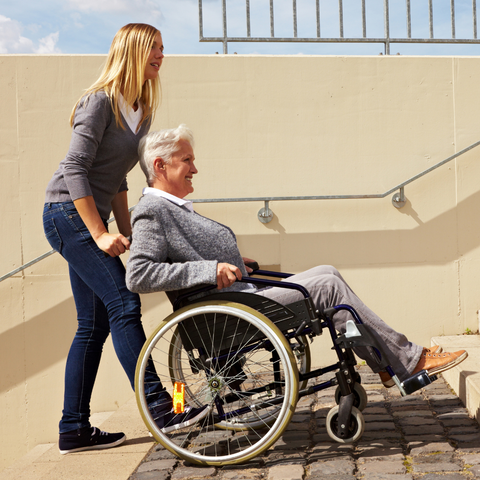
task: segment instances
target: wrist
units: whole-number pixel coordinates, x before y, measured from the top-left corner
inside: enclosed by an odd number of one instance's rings
[[[101,236],[108,233],[108,231],[106,230],[98,230],[100,231],[91,232],[93,240],[96,242],[100,239]]]

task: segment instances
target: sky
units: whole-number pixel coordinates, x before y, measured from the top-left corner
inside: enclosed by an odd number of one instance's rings
[[[199,0],[0,0],[0,54],[106,54],[117,30],[127,23],[140,22],[152,24],[162,32],[166,54],[208,54],[223,53],[222,43],[199,42]],[[228,54],[349,55],[377,55],[384,52],[383,44],[347,43],[229,43]],[[393,44],[390,54],[415,55],[480,55],[480,45],[463,45]],[[251,36],[270,36],[270,0],[250,0],[251,16]],[[214,37],[222,34],[222,0],[203,0],[204,37]],[[316,37],[315,0],[297,0],[298,37]],[[321,37],[339,37],[339,0],[321,0]],[[292,0],[274,0],[275,36],[293,38]],[[245,0],[227,0],[227,32],[233,36],[246,36]],[[455,0],[456,38],[473,38],[472,11],[472,0]],[[362,37],[360,0],[343,0],[344,30],[345,36]],[[434,34],[437,39],[451,37],[450,0],[434,0]],[[412,0],[412,37],[429,38],[428,15],[428,0]],[[367,36],[383,37],[383,0],[366,0]],[[389,0],[391,25],[390,30],[391,36],[406,37],[405,0]]]

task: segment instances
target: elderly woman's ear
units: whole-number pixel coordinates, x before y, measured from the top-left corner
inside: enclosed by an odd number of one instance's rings
[[[164,162],[163,162],[162,158],[158,157],[153,161],[154,169],[157,170],[164,170],[165,166]]]

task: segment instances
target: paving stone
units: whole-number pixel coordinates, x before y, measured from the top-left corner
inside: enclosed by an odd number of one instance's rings
[[[458,458],[465,464],[474,465],[479,465],[480,463],[480,454],[468,454],[464,455],[462,455]]]
[[[463,468],[453,463],[444,463],[438,462],[440,463],[435,463],[413,464],[412,468],[415,473],[428,473],[430,472],[435,473],[441,472],[443,473],[448,472],[452,472],[461,471]]]
[[[170,472],[150,471],[149,472],[145,472],[137,473],[130,477],[130,480],[167,480],[170,476]]]
[[[370,422],[387,422],[392,420],[392,416],[388,414],[374,414],[364,413],[365,422],[369,423]]]
[[[363,434],[362,439],[364,440],[373,441],[381,439],[388,439],[386,440],[397,439],[399,442],[401,439],[401,434],[395,430],[388,431],[376,430],[370,430],[372,431],[367,431]]]
[[[315,409],[314,416],[316,418],[326,418],[330,409],[328,408],[320,408],[316,410]]]
[[[388,431],[395,430],[395,425],[393,421],[388,421],[390,422],[378,422],[366,423],[365,427],[365,431],[374,431],[379,430]]]
[[[326,445],[320,445],[313,448],[311,453],[308,456],[308,460],[310,464],[317,461],[322,461],[335,460],[345,458],[351,459],[354,451],[354,446],[347,444],[344,445],[336,443],[330,446]]]
[[[222,471],[220,474],[220,478],[223,480],[259,480],[263,478],[263,472],[256,472],[256,471],[241,469],[243,470],[232,470]]]
[[[469,427],[473,427],[478,428],[479,425],[476,421],[469,418],[465,418],[459,417],[460,418],[443,419],[439,419],[441,423],[445,426],[449,428],[454,427],[458,427],[462,426]]]
[[[466,435],[475,435],[475,434],[480,436],[480,431],[478,427],[468,426],[459,426],[457,427],[449,428],[448,432],[450,437],[453,435],[465,434]]]
[[[444,413],[437,413],[437,416],[439,420],[443,421],[452,420],[459,421],[464,420],[466,419],[471,420],[471,419],[467,410],[459,409],[461,410],[454,409],[454,411],[450,410]]]
[[[214,476],[217,470],[213,467],[201,467],[185,466],[181,465],[173,473],[171,477],[172,480],[191,479],[202,479]]]
[[[409,418],[414,417],[433,418],[433,413],[429,410],[399,410],[401,411],[397,411],[393,412],[393,416],[397,418]]]
[[[456,395],[450,394],[445,394],[443,395],[433,395],[428,397],[430,403],[435,407],[435,405],[441,405],[442,407],[449,406],[457,406],[461,405],[461,401],[460,400]]]
[[[356,477],[353,475],[341,475],[343,474],[337,475],[330,475],[326,477],[321,474],[317,474],[312,476],[306,477],[310,480],[323,480],[326,478],[329,480],[356,480]]]
[[[276,480],[280,479],[285,480],[303,480],[304,474],[304,467],[301,465],[277,465],[268,469],[267,480]]]
[[[371,442],[365,442],[362,437],[358,444],[358,449],[361,451],[367,451],[373,449],[384,449],[401,448],[401,446],[396,442],[385,440],[379,440]]]
[[[418,456],[413,459],[413,464],[439,463],[446,463],[453,462],[454,458],[454,452],[448,453],[435,453],[424,456]]]
[[[178,460],[174,459],[161,459],[159,460],[151,460],[143,463],[137,468],[137,473],[140,473],[150,471],[171,471],[176,464]]]
[[[284,432],[299,431],[307,432],[311,427],[310,426],[310,421],[308,420],[307,422],[301,423],[292,423],[290,422],[287,426]]]
[[[439,443],[447,441],[444,435],[437,435],[433,434],[431,435],[406,435],[405,434],[404,439],[408,444],[421,441],[421,443],[427,444],[428,443]]]
[[[324,432],[316,434],[312,436],[312,440],[314,444],[323,443],[337,443],[333,441],[326,432],[326,429]]]
[[[371,406],[367,405],[363,412],[364,415],[373,414],[388,414],[388,410],[383,406]]]
[[[146,457],[150,460],[171,459],[177,459],[178,461],[178,457],[168,450],[166,450],[163,446],[159,445]]]
[[[275,451],[268,454],[268,456],[264,460],[266,468],[273,467],[274,465],[285,464],[293,464],[306,465],[306,453],[302,452],[288,453],[280,451]]]
[[[369,479],[371,474],[381,473],[386,474],[403,474],[407,473],[403,460],[395,460],[393,461],[371,462],[367,462],[363,464],[359,465],[358,470],[359,474],[363,474]]]
[[[358,464],[366,463],[374,461],[374,462],[393,461],[399,461],[403,462],[405,459],[403,453],[400,449],[396,449],[397,453],[393,453],[392,451],[388,450],[373,450],[369,452],[365,455],[362,453],[358,460]]]
[[[405,397],[401,397],[397,399],[393,399],[390,403],[392,409],[399,407],[406,407],[414,405],[415,407],[420,406],[424,406],[428,407],[428,404],[426,400],[418,396],[409,395]]]
[[[449,438],[459,443],[467,443],[478,442],[478,443],[480,447],[480,436],[479,432],[474,434],[449,434]]]
[[[419,455],[432,453],[437,452],[452,452],[456,449],[447,442],[443,441],[439,442],[411,442],[407,445],[410,451],[410,455],[414,456]]]
[[[366,480],[413,480],[413,479],[412,475],[408,474],[397,474],[380,473],[376,474],[370,474],[366,475],[362,478]]]
[[[323,462],[314,462],[309,466],[310,476],[313,476],[321,474],[322,476],[337,475],[354,475],[355,465],[352,459],[342,459],[340,460],[335,460]]]
[[[457,452],[460,453],[476,453],[480,452],[480,444],[477,440],[477,442],[463,443],[458,443],[457,446]]]
[[[464,475],[458,473],[444,474],[431,473],[418,477],[422,480],[467,480],[465,479],[469,477],[462,476]]]
[[[398,419],[401,426],[411,426],[422,427],[425,425],[439,424],[437,420],[432,416],[424,417],[426,416],[410,416],[406,417],[402,417]]]
[[[291,437],[282,436],[270,449],[277,450],[285,450],[285,449],[289,450],[302,449],[304,450],[310,446],[310,441],[309,437],[296,440]]]
[[[476,478],[480,477],[480,465],[475,465],[472,467],[467,469],[468,472],[472,473],[475,477]]]
[[[407,436],[412,436],[416,435],[423,436],[428,435],[443,434],[444,429],[441,425],[437,424],[428,424],[430,425],[425,425],[421,427],[417,426],[402,426],[403,433]]]
[[[307,423],[310,421],[311,417],[311,415],[309,414],[299,414],[301,415],[294,414],[291,419],[290,423],[296,423],[294,424],[301,423]]]

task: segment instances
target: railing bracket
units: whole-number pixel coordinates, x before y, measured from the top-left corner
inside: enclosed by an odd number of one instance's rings
[[[401,187],[399,191],[400,192],[395,193],[392,198],[392,203],[395,207],[399,209],[406,205],[406,198],[404,194],[404,187]]]
[[[269,209],[269,201],[265,201],[265,207],[259,210],[258,215],[258,217],[259,221],[265,224],[270,222],[273,218],[273,214],[272,210]]]

